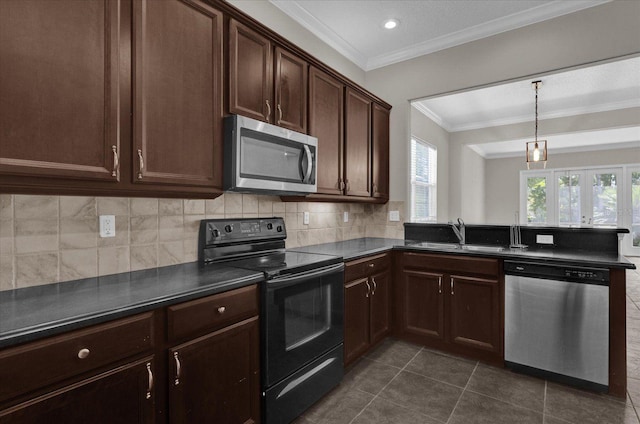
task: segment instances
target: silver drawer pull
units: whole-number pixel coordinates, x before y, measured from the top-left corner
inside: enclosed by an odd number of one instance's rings
[[[176,375],[174,381],[174,385],[179,385],[180,381],[181,371],[181,365],[180,361],[178,357],[178,352],[174,352],[173,356],[174,356],[175,363],[176,367]]]
[[[371,295],[374,296],[377,289],[377,284],[374,277],[371,277],[371,280],[373,284],[373,290]]]
[[[368,267],[373,268],[375,267],[375,264],[374,263],[370,263],[369,265],[368,263]]]
[[[438,288],[439,286],[438,293],[441,294],[442,294],[442,276],[439,276],[438,279]]]
[[[226,309],[226,307],[225,306],[221,306],[217,308],[217,311],[220,315],[221,314],[225,313]]]
[[[153,374],[151,368],[151,364],[149,361],[146,365],[147,370],[148,374],[148,389],[146,395],[146,399],[150,399],[153,388],[154,382]]]
[[[86,348],[84,348],[79,350],[77,355],[79,359],[84,359],[88,357],[90,353],[90,350]]]
[[[451,295],[454,295],[454,279],[452,276],[450,280],[451,284]]]
[[[365,296],[366,297],[368,298],[370,294],[371,290],[371,287],[368,281],[365,282],[365,283],[367,287],[367,292]]]

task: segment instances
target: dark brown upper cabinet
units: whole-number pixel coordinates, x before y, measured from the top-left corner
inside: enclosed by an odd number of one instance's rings
[[[0,173],[24,176],[41,176],[67,179],[83,179],[119,182],[119,156],[122,150],[118,128],[119,103],[119,1],[98,1],[80,2],[70,0],[36,2],[4,1],[0,2],[0,118]]]
[[[372,105],[372,197],[388,200],[389,195],[389,125],[390,111],[374,102]]]
[[[229,25],[229,113],[239,114],[304,133],[307,133],[307,100],[308,64],[305,60],[274,44],[267,38],[235,20],[231,19]]]
[[[309,72],[309,134],[318,138],[317,184],[318,194],[341,195],[344,189],[343,172],[343,121],[344,85],[334,78],[312,66]]]
[[[371,196],[371,145],[370,141],[371,129],[370,121],[371,113],[371,102],[369,98],[347,86],[345,105],[345,163],[344,168],[345,195],[367,197]]]
[[[223,15],[200,0],[142,1],[134,1],[134,88],[134,136],[132,156],[133,180],[137,183],[171,184],[221,187],[222,169],[221,116],[222,100],[222,33]]]

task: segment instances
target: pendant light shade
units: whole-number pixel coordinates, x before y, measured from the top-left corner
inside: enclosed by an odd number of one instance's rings
[[[546,168],[547,158],[547,140],[538,140],[538,89],[542,84],[542,80],[532,81],[532,85],[535,90],[535,140],[526,143],[526,158],[527,168],[531,170],[531,164],[536,164],[541,163],[543,168]]]

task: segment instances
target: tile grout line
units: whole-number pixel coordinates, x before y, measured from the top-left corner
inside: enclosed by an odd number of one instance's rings
[[[466,391],[470,381],[477,369],[480,362],[476,362],[474,369],[469,377],[467,382],[460,395],[453,409],[452,410],[446,423],[448,424],[451,420],[458,405],[465,392]]]
[[[348,424],[352,424],[364,411],[379,395],[381,393],[393,382],[408,365],[410,363],[418,356],[420,352],[424,349],[421,347],[418,351],[396,374],[388,383],[384,386],[380,390],[361,410]]]

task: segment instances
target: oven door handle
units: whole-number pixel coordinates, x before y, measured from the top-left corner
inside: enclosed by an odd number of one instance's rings
[[[283,277],[277,277],[267,282],[267,290],[274,290],[297,284],[302,280],[321,277],[334,273],[344,271],[344,266],[343,262],[338,264],[310,271]]]

